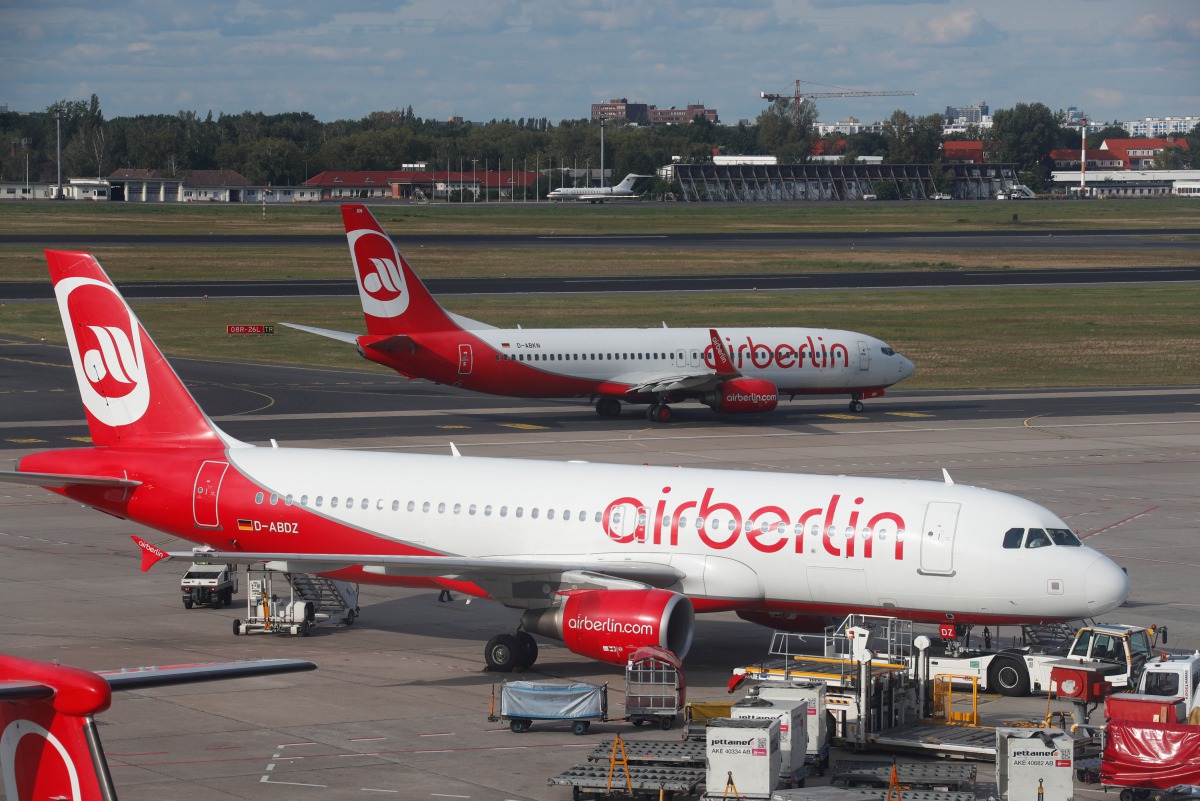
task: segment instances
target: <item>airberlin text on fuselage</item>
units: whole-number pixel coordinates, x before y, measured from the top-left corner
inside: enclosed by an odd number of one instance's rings
[[[899,561],[904,559],[905,523],[903,517],[895,511],[871,509],[863,497],[848,499],[834,493],[825,504],[794,513],[778,505],[768,504],[747,512],[735,504],[714,500],[715,488],[707,487],[699,500],[688,500],[678,504],[666,498],[672,492],[669,486],[662,489],[663,498],[652,504],[630,496],[614,499],[604,510],[602,525],[607,537],[620,544],[646,544],[679,547],[681,536],[695,535],[706,548],[725,551],[743,538],[753,548],[764,553],[782,552],[791,545],[795,553],[804,553],[806,536],[813,545],[818,539],[826,552],[834,556],[874,558],[877,539],[883,555]],[[635,516],[632,521],[623,517],[630,508]]]
[[[742,343],[726,338],[731,361],[739,369],[748,366],[764,369],[774,366],[785,369],[849,367],[849,350],[845,345],[838,343],[825,344],[822,337],[805,337],[805,343],[797,345],[784,343],[774,346],[754,341],[748,335]],[[714,347],[711,343],[704,349],[703,358],[705,365],[712,369],[718,368]]]

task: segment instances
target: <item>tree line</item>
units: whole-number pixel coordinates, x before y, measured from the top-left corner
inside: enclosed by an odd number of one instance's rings
[[[28,171],[30,181],[55,181],[57,125],[61,124],[62,178],[107,177],[119,168],[145,168],[171,176],[190,170],[232,170],[256,185],[298,185],[322,171],[396,170],[403,164],[426,162],[430,170],[493,169],[600,168],[600,125],[583,118],[552,123],[546,118],[503,119],[481,124],[420,118],[411,108],[373,112],[361,119],[323,122],[306,112],[200,115],[195,111],[105,119],[96,94],[87,101],[59,100],[40,113],[0,112],[0,131],[9,145],[0,157],[0,180],[22,180]],[[942,164],[942,114],[915,116],[898,109],[883,122],[882,133],[816,135],[817,107],[807,100],[797,114],[789,97],[769,105],[752,124],[719,125],[698,117],[689,125],[639,127],[610,122],[605,129],[605,165],[615,177],[632,173],[653,174],[656,168],[673,161],[704,163],[717,153],[777,156],[781,163],[802,163],[818,151],[851,162],[862,156],[882,156],[885,163]],[[1017,164],[1023,183],[1040,190],[1050,180],[1050,150],[1079,146],[1079,131],[1066,126],[1066,114],[1035,102],[995,111],[991,129],[977,129],[951,138],[984,140],[988,161]],[[1200,125],[1187,136],[1190,150],[1167,151],[1161,160],[1165,168],[1200,167]],[[1104,138],[1130,136],[1115,123],[1087,139],[1093,148]]]

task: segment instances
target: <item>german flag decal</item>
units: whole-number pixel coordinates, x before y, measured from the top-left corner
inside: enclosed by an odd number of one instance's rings
[[[243,531],[253,531],[254,529],[253,521],[248,519],[239,519],[237,522],[238,530]]]

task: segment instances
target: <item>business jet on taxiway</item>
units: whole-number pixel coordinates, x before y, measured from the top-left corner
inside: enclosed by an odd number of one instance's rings
[[[625,200],[634,199],[639,196],[632,190],[637,179],[655,177],[651,175],[629,174],[618,185],[611,187],[561,187],[548,193],[547,198],[552,201],[585,201],[591,203],[603,203],[608,200]]]

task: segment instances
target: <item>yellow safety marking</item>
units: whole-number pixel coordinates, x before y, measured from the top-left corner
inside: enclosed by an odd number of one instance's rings
[[[5,441],[20,444],[29,444],[44,443],[48,441],[43,439],[31,438],[10,438]]]
[[[443,429],[466,429],[470,426],[463,425],[440,425],[436,428]]]
[[[65,438],[72,441],[76,441],[89,444],[93,442],[92,438],[88,436],[71,436]]]
[[[544,430],[549,427],[540,425],[517,423],[499,423],[500,427],[506,427],[524,430]]]
[[[932,414],[913,412],[886,412],[886,414],[897,416],[920,418],[925,418],[932,417]]]
[[[856,420],[863,420],[868,418],[860,415],[829,413],[820,415],[818,416],[835,419]]]

